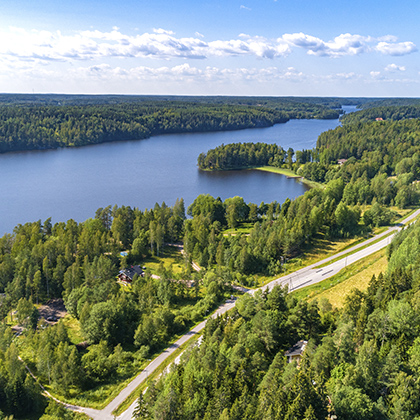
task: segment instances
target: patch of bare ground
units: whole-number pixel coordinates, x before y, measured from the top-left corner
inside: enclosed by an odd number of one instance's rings
[[[50,324],[54,324],[60,320],[58,319],[64,318],[67,313],[67,311],[64,304],[63,299],[59,298],[51,299],[48,301],[38,309],[40,318],[43,318],[46,322]]]

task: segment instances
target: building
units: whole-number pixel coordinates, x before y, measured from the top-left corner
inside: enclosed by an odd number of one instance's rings
[[[119,280],[126,283],[131,283],[135,275],[137,275],[143,277],[144,273],[144,272],[141,266],[137,265],[121,270],[120,271],[118,275]]]
[[[296,361],[299,366],[303,354],[305,350],[306,346],[308,342],[303,340],[300,340],[293,346],[288,350],[284,353],[287,358],[287,362],[290,363]]]
[[[342,165],[347,162],[347,159],[338,159],[337,162],[339,165]]]

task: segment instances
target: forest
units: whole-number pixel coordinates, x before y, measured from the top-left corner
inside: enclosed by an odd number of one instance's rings
[[[368,107],[360,111],[342,115],[339,120],[345,125],[360,122],[374,121],[378,119],[395,121],[399,120],[416,118],[420,118],[420,102],[416,104],[403,106],[386,106]]]
[[[176,103],[186,103],[202,105],[238,105],[261,106],[283,110],[287,112],[293,111],[295,112],[306,111],[316,114],[327,109],[338,110],[343,105],[369,106],[378,101],[382,101],[382,98],[367,98],[311,97],[283,96],[279,97],[269,96],[193,96],[183,95],[181,96],[173,95],[100,95],[60,94],[12,94],[0,93],[0,104],[5,105],[47,105],[70,106],[101,105],[131,104]],[[406,99],[400,99],[396,98],[392,105],[397,101]]]
[[[219,131],[271,126],[278,123],[283,123],[292,118],[309,118],[336,119],[339,115],[339,110],[330,106],[340,107],[339,103],[322,101],[307,103],[297,100],[261,98],[261,103],[255,98],[246,98],[236,97],[229,99],[224,97],[208,98],[192,98],[188,101],[179,97],[175,99],[162,97],[85,96],[47,95],[32,96],[18,95],[0,95],[0,153],[15,151],[45,149],[86,145],[114,141],[142,139],[155,135],[169,133]]]
[[[285,203],[247,203],[240,197],[222,199],[200,194],[186,210],[182,198],[169,208],[164,202],[151,209],[111,206],[98,209],[93,217],[79,224],[73,220],[52,224],[50,219],[18,225],[12,232],[0,238],[0,396],[0,411],[21,418],[37,412],[44,420],[76,416],[41,397],[40,391],[19,360],[19,355],[53,394],[67,401],[89,400],[89,404],[100,404],[108,388],[132,377],[148,359],[162,351],[175,337],[203,319],[232,293],[233,283],[255,288],[259,276],[277,276],[285,271],[290,260],[311,247],[318,237],[329,239],[365,236],[379,226],[390,225],[396,216],[390,205],[402,208],[419,204],[418,119],[408,119],[399,121],[359,122],[321,134],[315,151],[300,151],[256,143],[221,146],[214,155],[220,163],[233,154],[246,166],[265,160],[272,166],[284,167],[325,184]],[[186,353],[183,360],[170,374],[151,386],[139,400],[137,418],[166,419],[202,418],[237,419],[319,419],[331,414],[350,419],[414,419],[420,412],[416,397],[419,390],[420,343],[418,337],[418,260],[420,229],[415,225],[402,231],[388,248],[389,270],[371,281],[368,291],[351,293],[342,311],[334,310],[328,301],[298,300],[281,289],[241,296],[235,309],[225,316],[208,322],[202,343]],[[179,269],[161,264],[154,273],[146,269],[145,277],[135,277],[130,287],[117,283],[118,270],[169,254],[175,244],[182,244],[184,252]],[[39,304],[63,298],[69,316],[52,325],[39,319]],[[301,368],[285,363],[284,351],[300,339],[310,341]],[[21,325],[21,336],[11,330],[10,325]],[[190,266],[194,260],[203,269],[198,273]],[[229,231],[247,225],[245,233]],[[337,159],[348,159],[339,165]]]

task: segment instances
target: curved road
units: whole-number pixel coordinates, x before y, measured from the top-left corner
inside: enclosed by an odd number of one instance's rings
[[[403,225],[412,222],[420,213],[420,208],[405,219],[397,226],[391,227],[382,233],[348,249],[309,266],[303,268],[293,273],[274,280],[261,288],[263,290],[270,290],[277,285],[288,286],[290,290],[295,290],[319,282],[335,275],[342,269],[347,266],[376,252],[389,244],[393,235],[397,232],[402,229]],[[117,417],[111,414],[143,381],[147,380],[149,374],[153,372],[161,363],[177,349],[194,335],[205,329],[206,320],[196,326],[163,352],[156,358],[130,383],[121,392],[112,402],[102,410],[81,407],[67,406],[70,409],[83,412],[96,420],[131,420],[136,403],[133,403],[124,413]],[[220,306],[212,316],[216,317],[235,307],[236,300],[227,300],[224,304]],[[254,294],[256,290],[243,289],[248,293]],[[316,268],[329,262],[332,263],[322,268]],[[340,257],[345,257],[336,261],[330,262]],[[358,251],[356,250],[360,248],[364,248]],[[369,246],[372,242],[376,242]]]

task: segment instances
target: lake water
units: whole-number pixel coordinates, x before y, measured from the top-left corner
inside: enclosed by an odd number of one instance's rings
[[[78,148],[11,153],[0,155],[0,186],[1,190],[0,213],[0,235],[12,231],[15,225],[52,217],[52,222],[65,221],[71,218],[79,222],[94,216],[96,209],[110,205],[125,205],[142,209],[153,207],[156,202],[172,206],[177,198],[184,198],[187,207],[200,194],[210,194],[215,197],[220,196],[222,200],[236,195],[244,197],[245,201],[257,203],[277,201],[281,203],[288,197],[292,199],[304,193],[307,187],[298,181],[280,175],[257,171],[203,172],[197,168],[197,158],[199,154],[222,144],[237,142],[256,142],[275,143],[287,150],[290,146],[295,150],[314,148],[319,133],[334,128],[339,124],[338,120],[292,120],[286,123],[267,128],[211,133],[161,135],[144,140],[116,142]],[[346,112],[353,111],[354,107],[346,107]]]

